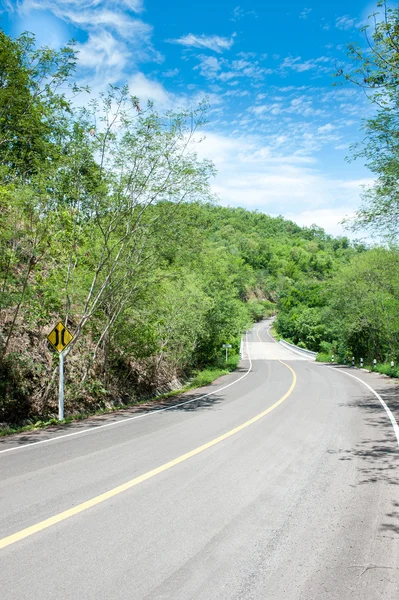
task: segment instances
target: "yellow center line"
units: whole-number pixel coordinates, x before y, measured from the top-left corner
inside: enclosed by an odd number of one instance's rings
[[[218,437],[168,462],[108,491],[90,499],[74,507],[59,513],[38,523],[6,537],[0,540],[0,549],[4,548],[55,525],[67,519],[85,511],[120,494],[157,475],[166,471],[214,446],[238,433],[263,418],[287,399],[295,388],[297,379],[296,374],[292,368],[282,361],[279,361],[283,364],[291,371],[293,378],[289,389],[280,399],[267,409],[240,425]]]

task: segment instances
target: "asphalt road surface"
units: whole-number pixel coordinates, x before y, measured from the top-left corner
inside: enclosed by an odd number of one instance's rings
[[[240,369],[204,389],[184,394],[173,408],[158,405],[158,412],[130,411],[77,423],[69,427],[0,439],[0,596],[2,600],[111,600],[118,599],[219,600],[399,600],[399,441],[395,425],[399,420],[398,387],[387,378],[353,369],[333,368],[306,360],[275,343],[268,334],[269,322],[264,321],[248,333]],[[362,381],[378,392],[385,407]]]

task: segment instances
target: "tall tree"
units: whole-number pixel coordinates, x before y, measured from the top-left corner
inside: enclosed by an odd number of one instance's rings
[[[348,56],[352,65],[347,69],[340,69],[336,75],[363,88],[376,109],[375,116],[363,121],[364,138],[363,143],[355,148],[354,157],[362,157],[366,159],[366,164],[376,176],[376,183],[364,191],[362,204],[352,224],[354,228],[367,228],[382,234],[396,237],[399,233],[399,8],[390,8],[385,0],[380,0],[377,5],[381,10],[370,17],[371,23],[363,28],[367,45],[364,49],[360,45],[352,44],[348,45]]]
[[[25,33],[13,40],[0,29],[0,180],[6,182],[17,178],[27,180],[39,170],[43,170],[44,164],[51,164],[59,150],[59,138],[63,128],[66,113],[70,113],[70,104],[60,89],[70,78],[76,65],[76,54],[72,45],[61,48],[58,52],[47,47],[35,48],[35,37],[31,34]]]

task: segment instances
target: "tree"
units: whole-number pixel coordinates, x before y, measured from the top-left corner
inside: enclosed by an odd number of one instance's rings
[[[36,49],[34,35],[25,33],[13,40],[0,29],[0,180],[4,183],[16,178],[27,180],[35,173],[53,162],[59,150],[59,141],[67,115],[71,110],[70,103],[59,90],[70,78],[74,70],[76,62],[76,54],[72,45],[62,48],[58,51],[45,47]]]
[[[328,287],[329,306],[324,315],[324,324],[331,332],[333,339],[337,340],[342,350],[363,358],[371,364],[374,357],[379,361],[389,361],[393,358],[397,359],[398,355],[399,317],[399,254],[397,250],[375,248],[354,257],[350,264],[342,267]]]
[[[104,308],[102,331],[97,343],[98,348],[141,286],[146,284],[146,274],[153,271],[159,256],[154,251],[153,238],[162,236],[166,245],[170,229],[177,227],[177,211],[182,203],[209,197],[208,180],[215,170],[209,161],[199,160],[193,148],[195,130],[203,124],[206,107],[203,103],[197,109],[178,112],[170,111],[160,116],[154,109],[152,103],[148,103],[146,110],[139,109],[138,99],[130,95],[127,87],[111,89],[103,98],[100,107],[95,101],[85,114],[87,132],[92,132],[92,154],[98,157],[97,183],[87,197],[87,202],[73,200],[73,209],[78,223],[87,233],[90,250],[90,258],[85,257],[86,249],[77,247],[74,251],[73,266],[68,272],[68,279],[72,282],[78,269],[87,266],[88,281],[85,298],[75,313],[79,314],[75,329],[75,338],[67,352],[73,348],[87,323]],[[159,202],[163,203],[163,210],[155,212],[151,209]]]
[[[50,239],[54,231],[54,203],[47,193],[50,181],[56,172],[64,170],[66,153],[64,143],[71,121],[71,103],[60,90],[68,81],[75,68],[76,57],[72,44],[57,51],[45,47],[36,49],[34,35],[25,33],[14,40],[0,30],[0,181],[2,185],[0,196],[0,309],[7,312],[5,319],[7,327],[3,340],[0,333],[0,357],[6,353],[23,305],[40,297],[40,270],[48,253]],[[71,86],[77,93],[78,88]]]
[[[377,177],[375,184],[364,191],[362,204],[352,224],[354,229],[367,228],[386,235],[397,236],[399,232],[399,8],[390,8],[384,0],[377,3],[383,12],[372,15],[372,24],[363,28],[367,45],[365,49],[352,43],[348,47],[348,56],[353,66],[347,70],[339,69],[337,75],[355,84],[363,89],[376,108],[375,116],[362,122],[365,136],[361,147],[356,147],[354,158],[362,157],[366,159],[366,165]]]

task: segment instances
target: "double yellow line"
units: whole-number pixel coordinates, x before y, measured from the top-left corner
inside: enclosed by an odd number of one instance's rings
[[[72,508],[62,512],[0,540],[0,549],[4,548],[55,525],[106,501],[150,479],[155,476],[168,470],[176,466],[231,437],[263,418],[287,399],[295,388],[297,378],[293,369],[283,361],[279,361],[283,364],[291,371],[293,378],[289,389],[277,402],[264,411],[240,425],[207,443],[200,446],[152,470],[106,492],[90,499]],[[259,340],[261,341],[259,334],[257,331]]]

